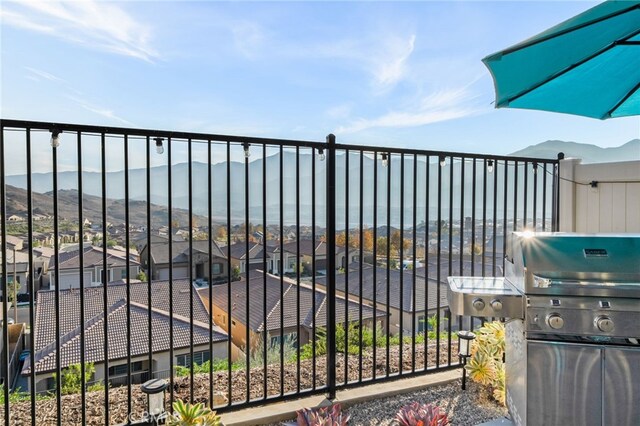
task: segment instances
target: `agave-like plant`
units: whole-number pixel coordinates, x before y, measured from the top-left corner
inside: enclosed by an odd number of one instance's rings
[[[465,368],[469,373],[469,377],[474,381],[489,387],[492,394],[495,400],[504,405],[505,403],[505,379],[504,364],[505,342],[505,329],[504,324],[498,321],[489,323],[485,323],[482,327],[475,331],[477,338],[472,342],[471,353],[471,357]]]
[[[493,396],[500,404],[505,405],[506,403],[506,386],[505,367],[503,363],[502,366],[498,370],[496,377],[497,377],[496,384],[493,391]]]
[[[167,425],[172,426],[221,426],[222,424],[219,416],[217,416],[215,411],[210,410],[209,408],[205,407],[203,403],[191,404],[178,400],[173,403],[174,413],[167,418]]]
[[[413,402],[402,407],[396,415],[397,422],[402,426],[445,426],[450,424],[447,416],[438,406],[430,404],[421,404],[417,402]]]
[[[469,373],[469,377],[473,380],[483,385],[492,385],[496,379],[496,366],[493,358],[482,352],[478,352],[468,363],[465,367]]]
[[[306,408],[297,411],[297,426],[346,426],[351,415],[342,412],[340,404],[335,404],[331,407],[311,408]]]

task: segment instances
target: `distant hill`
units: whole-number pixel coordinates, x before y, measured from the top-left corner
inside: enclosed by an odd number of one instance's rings
[[[58,195],[58,214],[61,219],[77,221],[78,215],[78,190],[59,190]],[[15,214],[25,216],[27,215],[27,194],[26,190],[7,185],[6,190],[7,203],[6,207],[8,216]],[[102,223],[102,199],[85,193],[83,197],[83,217],[95,223]],[[44,193],[32,192],[33,214],[53,215],[53,203],[52,192]],[[146,202],[130,200],[129,207],[129,220],[132,225],[145,227],[147,223],[146,211],[147,207]],[[124,200],[107,199],[107,221],[116,224],[125,223],[125,217]],[[167,224],[167,207],[151,203],[152,226],[157,227]],[[188,210],[174,208],[172,218],[182,226],[188,225]],[[207,225],[207,219],[202,216],[193,215],[201,227]]]
[[[573,157],[582,159],[582,163],[593,163],[612,162],[640,160],[640,139],[634,139],[618,147],[604,148],[594,145],[581,143],[553,140],[533,145],[510,154],[516,156],[543,158],[556,159],[559,152],[563,152],[566,158]]]
[[[211,203],[212,219],[218,223],[226,221],[227,207],[227,163],[208,164],[194,161],[192,165],[192,208],[194,213],[202,216],[197,220],[202,224]],[[300,206],[301,223],[310,225],[313,201],[311,187],[312,171],[310,154],[300,154],[300,175],[296,176],[296,157],[294,152],[284,151],[283,164],[284,189],[282,198],[283,220],[284,225],[294,225],[296,216],[296,201]],[[262,181],[264,159],[258,158],[249,162],[249,221],[262,224],[263,208],[263,185],[266,189],[266,209],[268,223],[279,223],[280,199],[279,153],[266,158],[266,182]],[[640,160],[640,138],[617,148],[601,148],[593,145],[558,141],[549,141],[515,152],[516,156],[555,159],[560,151],[568,157],[580,157],[584,163]],[[438,206],[438,193],[435,186],[441,178],[442,194],[448,194],[450,189],[455,194],[460,194],[462,186],[457,178],[450,182],[450,161],[443,169],[437,166],[438,158],[431,156],[428,172],[431,189],[429,193],[429,214],[432,219],[436,217]],[[129,170],[129,186],[133,223],[146,223],[145,201],[147,197],[146,169],[138,168]],[[151,196],[153,216],[160,222],[166,222],[166,206],[168,201],[167,170],[165,166],[150,167]],[[228,164],[231,178],[230,209],[233,224],[243,221],[245,216],[244,178],[244,163],[233,161]],[[122,171],[106,172],[109,220],[115,223],[123,222],[124,175]],[[86,216],[97,222],[101,211],[102,173],[83,171]],[[172,206],[185,213],[189,206],[189,193],[188,168],[186,162],[172,165]],[[400,207],[399,156],[392,156],[390,167],[394,174],[391,183],[391,226],[399,227],[400,212],[404,211],[405,218],[410,218],[413,212],[411,201],[406,200],[402,209]],[[75,199],[77,195],[77,172],[58,172],[58,187],[61,191],[61,209],[69,207],[72,211],[60,215],[75,217]],[[33,173],[32,186],[34,192],[50,193],[52,185],[52,173]],[[357,178],[360,174],[359,161],[353,156],[348,164],[351,187],[350,198],[357,197]],[[374,206],[372,189],[363,191],[364,221],[371,224]],[[373,188],[373,158],[364,155],[363,188]],[[323,194],[325,178],[324,163],[317,161],[315,177],[318,193]],[[346,175],[345,154],[339,153],[336,160],[336,174],[338,182],[343,182]],[[345,211],[345,185],[337,185],[336,190],[336,207],[338,212]],[[417,180],[421,186],[427,179],[427,169],[424,157],[418,157]],[[20,189],[25,187],[26,176],[6,176],[6,183]],[[321,196],[315,200],[317,224],[324,223],[324,203]],[[413,156],[409,156],[405,159],[406,189],[410,191]],[[467,165],[464,184],[468,196],[473,180],[471,166]],[[351,226],[358,221],[357,203],[351,202],[349,222]],[[386,208],[383,202],[376,206],[379,221],[386,217]],[[381,190],[387,186],[385,173],[379,172],[377,186]],[[482,197],[477,196],[475,207],[479,213],[484,207]],[[476,171],[476,182],[482,182],[484,168],[478,167]],[[468,200],[464,203],[465,215],[471,215],[472,202]],[[503,188],[504,173],[497,176],[497,188]],[[295,181],[300,180],[300,199],[296,200]],[[418,211],[425,211],[424,198],[418,199]],[[511,212],[513,205],[511,192],[508,196],[507,211]],[[460,162],[453,164],[455,177],[460,175]],[[34,206],[51,205],[50,197],[48,201],[34,202]],[[443,201],[443,214],[448,216],[448,201]],[[344,223],[344,213],[339,213],[338,226]],[[454,216],[459,217],[459,207],[454,204]],[[386,170],[378,158],[378,171]],[[512,181],[514,172],[511,168],[507,180]],[[208,174],[211,173],[212,188],[208,187]],[[494,188],[489,184],[487,195],[491,196]],[[178,219],[182,223],[186,223],[186,213]],[[19,201],[9,193],[7,199]],[[498,205],[498,214],[502,215],[502,206]],[[526,197],[533,197],[530,190]]]

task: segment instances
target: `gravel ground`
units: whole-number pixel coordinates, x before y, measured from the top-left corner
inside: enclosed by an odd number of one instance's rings
[[[459,380],[446,385],[431,387],[421,391],[370,401],[352,406],[345,410],[352,416],[349,425],[377,426],[392,425],[396,413],[402,406],[415,401],[422,403],[429,403],[439,405],[447,414],[451,425],[469,426],[478,424],[507,415],[506,408],[499,406],[493,401],[487,399],[484,389],[473,383],[468,384],[466,392],[461,390],[461,382]]]
[[[500,406],[494,401],[487,398],[486,390],[474,383],[467,383],[467,391],[461,391],[461,380],[445,385],[431,387],[420,391],[384,398],[377,399],[354,405],[343,410],[350,414],[349,426],[374,426],[397,425],[394,419],[397,412],[402,406],[416,401],[422,403],[431,403],[439,406],[445,411],[452,426],[472,426],[508,415],[506,408]],[[280,426],[280,423],[274,423],[266,426]]]
[[[128,413],[127,406],[128,398],[126,386],[109,389],[109,425],[121,424],[126,421]],[[87,393],[86,405],[87,415],[87,425],[104,424],[105,406],[104,391]],[[63,425],[81,425],[81,396],[76,394],[63,396],[61,419]],[[37,401],[36,420],[38,425],[55,425],[57,414],[55,397]],[[30,401],[10,403],[11,425],[22,426],[31,424]],[[237,402],[245,401],[247,390],[246,371],[233,371],[231,379],[232,401]],[[199,374],[194,377],[193,386],[194,401],[208,404],[210,384],[208,374]],[[436,367],[436,345],[429,345],[425,358],[424,345],[416,345],[415,364],[416,369],[424,368],[425,359],[429,367]],[[263,385],[264,369],[258,368],[250,371],[250,399],[260,399],[264,396]],[[267,371],[267,395],[279,395],[281,388],[280,380],[281,374],[279,365],[270,365]],[[133,385],[131,399],[133,411],[130,415],[132,419],[140,419],[146,404],[146,398],[137,385]],[[285,364],[283,388],[285,393],[296,391],[298,385],[296,364]],[[189,377],[176,377],[173,388],[175,399],[189,400],[191,382]],[[310,359],[300,362],[300,389],[310,388],[313,383],[313,363]],[[213,374],[214,391],[227,395],[229,377],[227,372],[217,372]],[[362,365],[362,378],[370,378],[374,368],[373,355],[370,350],[363,354]],[[316,362],[316,386],[323,386],[326,380],[326,357],[320,357]],[[378,376],[387,374],[385,348],[379,348],[376,355],[375,369]],[[359,379],[359,357],[349,355],[347,372],[350,381]],[[391,347],[389,353],[389,373],[396,373],[399,369],[399,347]],[[412,366],[411,345],[405,344],[403,350],[403,369],[410,372]],[[344,355],[338,355],[336,372],[339,381],[344,380],[345,372]],[[440,365],[447,365],[449,355],[445,342],[440,347]],[[458,349],[454,342],[451,353],[456,354]],[[3,404],[0,408],[0,426],[4,409]],[[167,391],[167,407],[169,404]],[[452,361],[456,361],[454,355]]]

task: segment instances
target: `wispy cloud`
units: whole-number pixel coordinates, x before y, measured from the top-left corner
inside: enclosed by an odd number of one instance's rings
[[[43,79],[50,81],[57,82],[61,83],[66,81],[62,79],[45,71],[25,66],[24,68],[31,73],[26,77],[36,80]]]
[[[88,102],[83,99],[72,96],[65,96],[69,99],[75,102],[83,108],[89,111],[107,118],[128,125],[132,125],[132,123],[122,118],[115,114],[113,110],[103,107],[92,104]]]
[[[360,69],[371,77],[371,82],[376,92],[385,92],[392,88],[407,75],[409,59],[414,51],[416,40],[416,34],[404,35],[387,33],[355,39],[345,39],[337,40],[314,47],[308,46],[304,49],[299,49],[300,53],[306,56],[317,57],[325,57],[345,61],[349,61],[358,65]]]
[[[473,104],[473,100],[477,97],[466,87],[456,89],[440,90],[423,98],[410,110],[391,111],[378,117],[372,118],[359,118],[346,125],[339,127],[335,132],[345,134],[358,132],[372,128],[397,128],[416,127],[477,114],[482,110]]]
[[[388,38],[385,42],[382,49],[375,55],[371,59],[373,67],[372,70],[377,83],[383,87],[392,86],[402,79],[406,72],[406,64],[408,59],[414,51],[416,37],[415,34],[406,39],[395,37]]]
[[[0,14],[3,24],[9,25],[58,37],[67,41],[96,49],[136,58],[151,62],[159,56],[150,44],[151,30],[147,24],[138,21],[115,3],[100,2],[95,0],[77,1],[63,1],[21,0],[17,2],[5,2]]]

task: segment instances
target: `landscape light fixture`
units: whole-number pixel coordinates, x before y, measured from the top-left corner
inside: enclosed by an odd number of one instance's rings
[[[244,154],[245,158],[249,158],[251,154],[250,151],[249,146],[250,148],[250,144],[246,142],[243,142],[243,144]]]
[[[163,154],[164,152],[163,142],[163,138],[159,137],[155,137],[157,138],[154,138],[156,145],[156,150],[158,154]]]
[[[157,424],[166,417],[165,404],[164,405],[165,397],[165,391],[169,385],[167,381],[163,379],[151,379],[142,384],[140,388],[143,393],[147,394],[147,412],[150,417],[151,424]]]
[[[458,332],[459,342],[459,356],[462,361],[463,367],[462,386],[462,390],[466,390],[466,368],[465,368],[467,361],[471,354],[471,342],[477,337],[474,333],[470,331],[463,331]]]
[[[388,165],[389,160],[388,159],[388,155],[387,153],[383,153],[381,154],[382,162],[383,167],[387,167]]]
[[[440,155],[439,158],[439,163],[441,167],[444,167],[446,164],[446,157],[444,155]]]
[[[323,148],[318,148],[318,152],[319,158],[320,161],[324,161],[326,157]]]
[[[488,173],[492,173],[494,169],[494,161],[490,159],[490,160],[487,161],[487,169]]]
[[[50,143],[52,148],[56,148],[59,147],[60,143],[60,136],[61,131],[57,129],[52,129],[51,132],[51,139]]]

